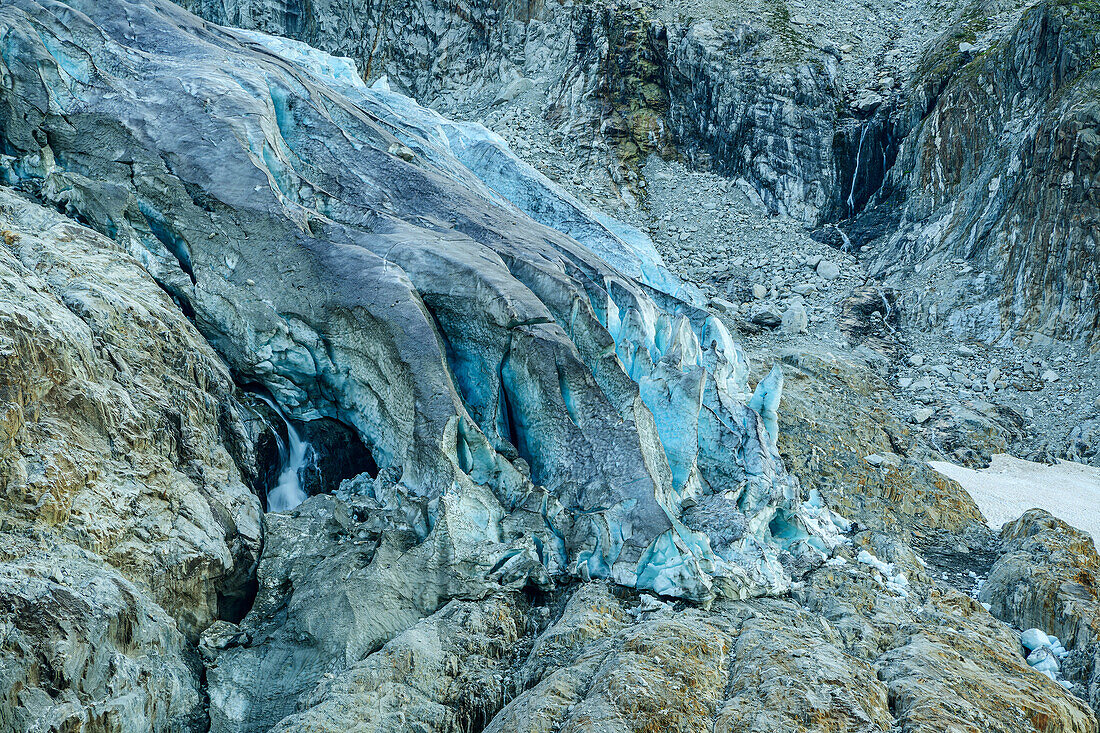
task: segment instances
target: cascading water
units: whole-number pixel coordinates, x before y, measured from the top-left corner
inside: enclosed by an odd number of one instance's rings
[[[875,287],[884,305],[883,322],[892,333],[897,334],[896,329],[888,322],[892,314],[892,307],[884,291],[880,287]]]
[[[289,447],[276,432],[276,437],[281,469],[276,484],[267,494],[267,512],[287,511],[294,508],[308,497],[301,484],[301,471],[309,466],[314,456],[313,447],[307,442],[303,441],[278,404],[264,395],[255,395],[268,405],[283,419],[287,432]]]
[[[860,164],[865,137],[870,126],[869,124],[865,124],[862,129],[852,179],[849,195],[847,201],[850,213],[855,215],[855,202],[854,197],[860,169]]]

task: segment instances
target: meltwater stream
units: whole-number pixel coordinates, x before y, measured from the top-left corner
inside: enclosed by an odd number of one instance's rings
[[[278,404],[263,394],[255,395],[273,409],[283,420],[287,430],[289,447],[275,431],[281,468],[276,484],[267,494],[267,512],[287,511],[294,508],[308,497],[301,484],[301,471],[309,465],[314,454],[312,447],[308,442],[303,441]]]
[[[860,164],[865,137],[870,126],[869,124],[865,124],[862,129],[851,184],[849,195],[847,201],[848,206],[851,214],[855,215],[855,202],[854,197],[860,169]]]

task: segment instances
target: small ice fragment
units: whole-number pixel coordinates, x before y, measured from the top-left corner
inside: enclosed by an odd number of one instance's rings
[[[1027,661],[1030,666],[1037,671],[1057,675],[1060,669],[1058,663],[1049,647],[1040,647],[1034,651],[1027,657]]]
[[[1041,630],[1036,628],[1032,628],[1021,633],[1021,645],[1032,651],[1045,646],[1049,646],[1049,637]]]

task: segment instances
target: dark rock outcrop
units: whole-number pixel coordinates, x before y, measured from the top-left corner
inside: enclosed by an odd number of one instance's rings
[[[992,342],[1004,339],[1029,344],[1032,334],[1095,346],[1100,329],[1100,193],[1100,110],[1099,29],[1094,2],[1043,2],[1028,10],[1011,33],[977,55],[958,52],[958,35],[951,35],[926,58],[923,82],[914,87],[905,125],[912,125],[894,166],[866,218],[887,217],[897,223],[874,253],[875,269],[910,285],[904,308],[911,326],[922,328],[943,324],[956,335]]]

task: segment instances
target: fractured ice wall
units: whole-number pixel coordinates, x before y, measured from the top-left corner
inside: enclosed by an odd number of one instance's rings
[[[451,122],[391,91],[365,88],[349,63],[286,40],[209,26],[162,0],[64,0],[79,13],[47,14],[36,0],[11,0],[1,7],[0,73],[13,84],[0,90],[0,139],[6,151],[0,176],[101,228],[141,256],[160,284],[193,313],[198,328],[242,377],[264,384],[298,420],[324,415],[354,426],[380,469],[378,479],[356,483],[386,521],[409,528],[449,570],[424,580],[438,599],[494,581],[514,588],[565,572],[700,600],[783,591],[790,581],[789,567],[803,567],[839,540],[830,513],[817,502],[802,503],[798,483],[784,471],[774,443],[781,374],[776,371],[750,394],[746,357],[720,319],[699,308],[697,292],[673,278],[645,235],[588,209],[514,156],[501,139],[477,125]]]

